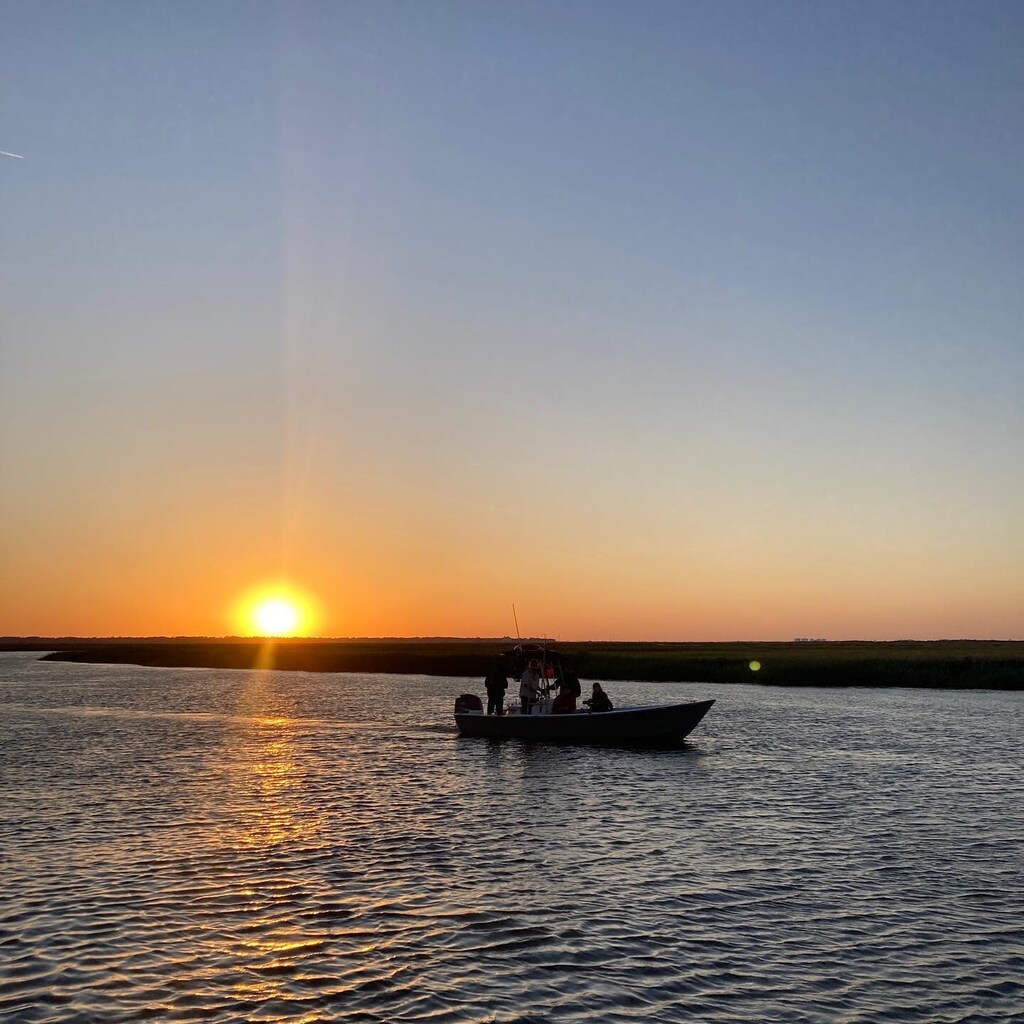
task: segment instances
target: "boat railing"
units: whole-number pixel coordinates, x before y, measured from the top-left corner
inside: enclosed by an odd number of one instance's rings
[[[531,705],[529,715],[548,715],[552,713],[553,697],[542,697]],[[521,703],[517,701],[508,703],[505,714],[522,715],[522,710]]]

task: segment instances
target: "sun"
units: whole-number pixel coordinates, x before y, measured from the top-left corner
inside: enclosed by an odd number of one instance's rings
[[[289,586],[262,587],[251,592],[238,603],[235,614],[236,621],[242,634],[269,637],[309,636],[314,628],[316,616],[313,603],[308,597]]]
[[[266,636],[283,636],[294,635],[300,618],[299,610],[286,600],[279,598],[271,598],[260,603],[254,610],[253,616],[260,633]]]

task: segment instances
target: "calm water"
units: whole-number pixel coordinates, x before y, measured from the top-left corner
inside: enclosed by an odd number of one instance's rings
[[[0,655],[0,1019],[9,1021],[202,1021],[837,1022],[1024,1021],[1024,786],[1020,780],[1023,695],[992,692],[779,690],[747,686],[608,684],[617,704],[714,697],[719,701],[683,750],[645,752],[461,740],[450,725],[450,705],[465,681],[435,678],[166,670],[46,664],[24,655]]]

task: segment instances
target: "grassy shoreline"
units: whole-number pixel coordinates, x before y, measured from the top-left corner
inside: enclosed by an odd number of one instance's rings
[[[791,686],[890,686],[975,689],[1024,689],[1024,641],[959,641],[819,642],[627,643],[614,642],[564,643],[557,644],[583,678],[620,681],[750,683]],[[30,638],[0,638],[0,651],[47,651],[46,660],[139,666],[251,669],[260,668],[314,672],[351,672],[483,677],[497,654],[515,643],[509,639],[418,639],[286,640],[179,638]]]

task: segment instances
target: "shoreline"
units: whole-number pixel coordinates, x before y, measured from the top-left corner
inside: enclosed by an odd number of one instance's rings
[[[582,678],[615,681],[738,683],[789,686],[919,687],[953,689],[1024,689],[1024,641],[836,641],[681,643],[568,642],[556,646]],[[482,680],[499,653],[515,644],[515,639],[417,639],[355,640],[159,638],[94,639],[25,637],[0,639],[0,651],[44,651],[43,660],[97,664],[116,664],[155,667],[374,673],[476,677]]]

